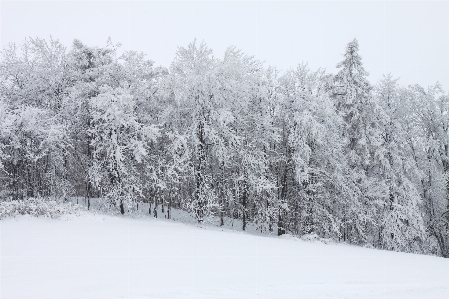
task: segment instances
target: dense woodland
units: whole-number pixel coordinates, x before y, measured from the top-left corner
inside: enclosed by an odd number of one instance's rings
[[[132,213],[140,202],[151,203],[154,215],[158,206],[188,210],[200,223],[211,217],[240,219],[243,231],[250,222],[260,231],[298,235],[312,234],[342,242],[390,250],[449,256],[449,97],[438,84],[426,89],[418,85],[403,87],[390,74],[374,84],[368,81],[356,39],[347,45],[336,75],[322,70],[310,70],[305,63],[282,73],[230,46],[220,59],[203,43],[194,42],[179,48],[170,68],[157,67],[141,53],[121,50],[109,40],[105,47],[89,47],[76,39],[69,50],[56,40],[46,40],[35,38],[3,49],[0,63],[0,198],[5,202],[37,197],[64,200],[72,197],[101,198],[105,205],[123,214]]]

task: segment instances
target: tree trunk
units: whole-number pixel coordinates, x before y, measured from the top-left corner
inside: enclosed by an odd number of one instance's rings
[[[204,136],[204,125],[201,119],[198,123],[197,130],[198,145],[197,148],[197,156],[198,164],[196,168],[195,178],[196,180],[196,188],[195,192],[196,208],[196,216],[199,223],[203,223],[205,203],[204,195],[205,188],[204,173],[203,173],[206,166],[205,164],[206,162],[205,143]]]
[[[220,226],[223,226],[224,224],[223,214],[225,200],[224,195],[224,186],[225,188],[224,179],[224,162],[222,162],[220,166],[221,170],[221,180],[219,185],[220,187],[220,209],[219,213],[220,221]]]
[[[157,211],[158,203],[157,198],[154,198],[154,204],[153,215],[156,219],[157,217]]]
[[[172,206],[171,191],[169,194],[169,200],[167,208],[167,219],[170,219],[171,215],[171,204]]]
[[[120,211],[123,216],[125,212],[124,209],[123,201],[120,201]]]
[[[278,214],[278,236],[280,236],[284,234],[285,234],[286,230],[285,232],[284,222],[281,216],[281,210],[279,207]]]
[[[242,207],[242,230],[244,231],[246,230],[247,218],[247,185],[246,178],[243,182]]]

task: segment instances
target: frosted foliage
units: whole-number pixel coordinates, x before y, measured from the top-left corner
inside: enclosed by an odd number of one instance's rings
[[[138,121],[135,111],[135,102],[132,95],[128,94],[126,90],[120,89],[104,89],[99,95],[91,99],[92,117],[92,128],[89,133],[92,137],[91,144],[93,150],[93,164],[89,172],[90,181],[106,190],[104,196],[119,206],[123,201],[129,207],[133,207],[133,203],[141,193],[142,185],[136,174],[135,163],[141,163],[148,154],[147,147],[148,142],[154,142],[160,134],[156,126],[145,126]]]
[[[399,98],[400,91],[395,80],[390,76],[386,76],[376,88],[376,98],[379,102],[379,122],[381,134],[381,142],[378,146],[376,157],[379,164],[379,172],[385,184],[385,191],[381,197],[383,201],[381,207],[383,221],[380,230],[381,242],[385,248],[396,250],[405,251],[409,248],[413,248],[412,251],[420,251],[424,236],[424,223],[419,210],[421,200],[417,186],[412,183],[414,175],[419,177],[419,171],[413,157],[411,148],[403,146],[407,144],[406,133],[407,128],[404,127],[404,117]]]
[[[3,219],[11,217],[15,217],[21,215],[30,215],[36,217],[58,218],[64,215],[76,214],[79,215],[84,209],[83,207],[69,202],[64,203],[54,199],[50,198],[28,198],[27,200],[9,201],[5,201],[0,203],[0,219]]]

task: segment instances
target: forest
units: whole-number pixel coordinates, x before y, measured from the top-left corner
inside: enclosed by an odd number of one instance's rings
[[[171,209],[187,210],[201,224],[211,217],[240,219],[244,231],[250,222],[261,232],[300,236],[311,234],[345,243],[381,249],[449,257],[449,95],[439,84],[426,88],[417,85],[401,86],[394,76],[387,74],[378,82],[369,82],[356,39],[347,44],[340,62],[336,61],[338,72],[333,75],[324,69],[312,70],[304,63],[282,72],[231,46],[218,59],[206,44],[195,41],[185,47],[179,47],[170,67],[158,67],[141,52],[123,50],[109,39],[104,47],[91,47],[75,39],[69,49],[55,39],[28,38],[21,45],[11,44],[2,50],[0,61],[0,199],[4,203],[38,198],[63,201],[76,197],[100,198],[104,205],[118,214],[132,214],[140,203],[150,203],[150,215],[157,217],[157,208],[163,206],[169,217]]]

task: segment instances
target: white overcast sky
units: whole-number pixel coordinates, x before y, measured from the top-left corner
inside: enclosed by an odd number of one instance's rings
[[[355,37],[358,41],[365,68],[370,74],[369,79],[374,84],[383,74],[392,73],[404,85],[417,83],[425,87],[440,82],[445,90],[449,90],[449,2],[392,2],[384,1],[368,2],[309,2],[305,1],[285,2],[252,2],[227,1],[223,2],[157,1],[80,1],[71,2],[35,1],[29,2],[1,1],[1,47],[13,42],[20,43],[27,37],[56,38],[69,47],[76,37],[89,46],[104,46],[109,36],[116,42],[123,43],[121,48],[142,51],[158,65],[168,66],[174,57],[178,46],[185,46],[195,38],[200,41],[204,40],[213,51],[215,56],[221,57],[228,46],[234,45],[239,49],[283,70],[294,67],[301,62],[308,62],[312,69],[323,67],[335,74],[336,64],[341,60],[345,45]]]

